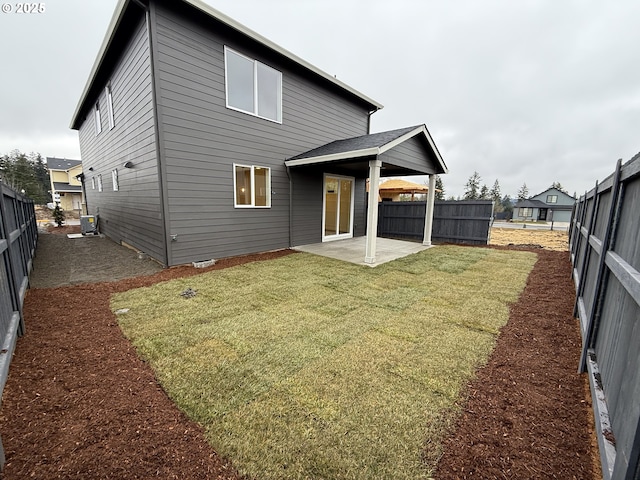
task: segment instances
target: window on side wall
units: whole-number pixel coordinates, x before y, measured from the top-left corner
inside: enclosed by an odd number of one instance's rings
[[[102,192],[103,190],[102,176],[100,173],[97,178],[98,192]]]
[[[94,111],[95,121],[95,129],[96,135],[100,134],[102,130],[101,120],[100,107],[99,102],[96,102]]]
[[[92,178],[91,176],[91,187],[94,191],[96,188],[96,180],[94,175]]]
[[[554,204],[557,203],[558,196],[556,195],[548,195],[547,198],[546,203],[550,204]]]
[[[262,63],[240,54],[225,46],[225,75],[227,107],[233,109],[282,124],[282,73]]]
[[[119,190],[118,173],[117,169],[114,169],[112,172],[112,179],[113,187],[113,191],[117,191]]]
[[[115,125],[114,117],[113,100],[112,96],[111,85],[107,86],[105,90],[107,101],[108,115],[109,125],[109,129],[113,129]]]
[[[234,206],[237,208],[271,208],[271,201],[270,168],[258,166],[240,165],[234,165]]]

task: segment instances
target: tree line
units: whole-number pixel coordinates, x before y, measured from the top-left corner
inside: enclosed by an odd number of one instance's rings
[[[514,205],[516,201],[526,199],[530,197],[529,190],[525,182],[520,188],[517,193],[516,199],[512,199],[509,195],[503,195],[500,187],[499,180],[495,179],[492,187],[488,187],[487,184],[483,183],[480,174],[475,170],[467,181],[464,187],[464,192],[463,197],[445,196],[445,189],[442,180],[438,174],[436,177],[436,191],[435,195],[437,200],[478,200],[492,200],[494,203],[494,211],[498,213],[506,211],[512,211]],[[568,194],[567,190],[560,183],[554,181],[550,187]]]
[[[14,149],[13,151],[0,157],[0,180],[15,190],[24,194],[34,200],[35,204],[44,204],[51,202],[50,183],[49,171],[40,154],[36,153],[26,154]]]

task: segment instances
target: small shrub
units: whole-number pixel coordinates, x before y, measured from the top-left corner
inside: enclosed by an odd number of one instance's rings
[[[56,204],[56,205],[53,212],[53,217],[55,222],[58,227],[62,227],[64,223],[65,219],[65,215],[63,210],[62,210],[58,204]]]

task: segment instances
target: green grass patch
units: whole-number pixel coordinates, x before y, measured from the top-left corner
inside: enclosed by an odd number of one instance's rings
[[[457,414],[456,402],[477,368],[486,362],[500,328],[508,321],[508,304],[516,300],[537,257],[533,253],[452,246],[440,246],[372,269],[308,254],[297,254],[266,262],[253,263],[121,293],[112,297],[111,309],[130,308],[129,313],[118,317],[122,330],[153,368],[167,393],[186,414],[205,427],[209,441],[219,453],[230,458],[241,472],[257,479],[364,479],[379,478],[412,479],[428,478],[440,453],[440,442]],[[188,286],[198,291],[190,300],[179,296]]]

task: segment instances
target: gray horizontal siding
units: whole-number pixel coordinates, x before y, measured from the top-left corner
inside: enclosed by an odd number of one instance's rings
[[[330,90],[310,82],[280,59],[263,56],[264,49],[230,40],[224,27],[213,22],[206,27],[178,12],[169,10],[172,6],[153,4],[156,71],[159,88],[157,95],[161,125],[162,150],[161,155],[167,181],[166,191],[169,207],[170,233],[177,235],[177,240],[171,243],[171,264],[175,264],[289,247],[289,182],[284,165],[284,159],[334,140],[366,134],[368,111],[353,101],[338,97]],[[226,108],[224,76],[224,49],[225,45],[273,67],[283,73],[283,123],[279,124]],[[233,163],[271,167],[272,205],[269,209],[238,209],[233,206]],[[300,222],[300,238],[321,238],[322,178],[320,174],[316,198],[309,199],[310,190],[300,191],[299,220],[311,210],[315,217]]]
[[[426,174],[431,174],[436,173],[435,165],[430,161],[425,163],[425,158],[431,158],[429,150],[422,140],[417,136],[406,141],[381,155],[380,158],[383,162],[420,172]]]
[[[136,247],[162,262],[166,262],[164,231],[161,208],[153,108],[150,52],[145,22],[141,18],[110,79],[114,108],[115,128],[109,130],[108,109],[104,86],[96,100],[100,102],[102,126],[102,133],[95,135],[93,110],[87,115],[79,130],[81,152],[89,213],[100,215],[100,230],[115,241],[123,241]],[[113,191],[112,169],[118,169],[119,192]],[[97,176],[102,174],[103,192],[97,190]],[[128,170],[121,166],[127,161],[133,162],[134,167]],[[96,181],[96,188],[92,190],[91,183],[92,176]]]

